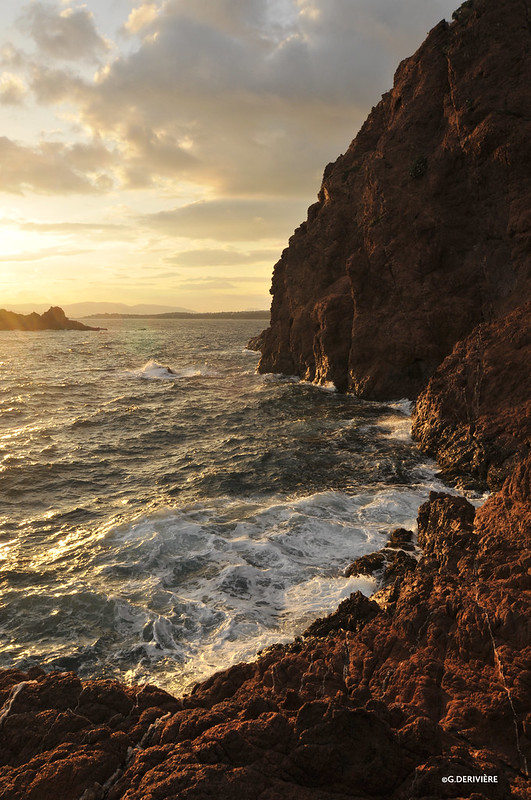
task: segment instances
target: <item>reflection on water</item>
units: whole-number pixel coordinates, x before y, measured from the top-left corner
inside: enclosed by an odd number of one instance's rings
[[[356,587],[370,593],[373,584],[342,578],[342,569],[357,555],[380,547],[388,527],[414,524],[417,507],[434,479],[410,440],[407,407],[362,402],[291,380],[255,374],[257,354],[243,350],[247,339],[259,332],[260,321],[225,320],[107,321],[109,331],[95,332],[0,333],[0,442],[2,599],[0,605],[0,663],[75,669],[83,675],[109,675],[152,680],[177,689],[233,661],[251,657],[260,647],[294,636],[316,615],[330,610]]]

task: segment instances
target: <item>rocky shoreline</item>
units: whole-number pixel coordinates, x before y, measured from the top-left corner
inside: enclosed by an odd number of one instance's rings
[[[434,797],[521,798],[528,796],[530,663],[528,590],[530,505],[531,460],[524,462],[502,489],[477,512],[464,498],[433,493],[419,511],[419,541],[424,553],[416,568],[395,579],[372,600],[355,593],[333,615],[312,625],[300,640],[268,649],[255,663],[239,665],[214,676],[180,700],[152,687],[126,687],[110,681],[80,681],[74,674],[4,671],[0,678],[1,798],[51,798],[95,800],[130,800],[242,796],[246,798],[430,798]],[[490,776],[495,782],[471,786],[443,784],[445,776]]]
[[[320,199],[275,268],[271,327],[255,345],[262,349],[262,369],[297,374],[376,398],[417,397],[412,430],[421,447],[438,459],[445,474],[468,485],[489,486],[494,492],[478,510],[463,497],[434,491],[418,511],[419,560],[411,554],[409,532],[394,530],[385,552],[350,567],[351,573],[381,570],[384,585],[370,600],[357,592],[291,644],[271,647],[254,662],[221,671],[179,699],[151,686],[125,686],[113,681],[82,681],[71,673],[0,671],[0,800],[234,800],[401,800],[451,798],[478,800],[523,800],[531,795],[528,776],[531,753],[530,533],[531,529],[531,252],[528,184],[530,179],[529,98],[531,8],[522,0],[478,0],[463,4],[452,25],[437,25],[417,54],[400,66],[393,91],[382,99],[346,155],[326,170]]]

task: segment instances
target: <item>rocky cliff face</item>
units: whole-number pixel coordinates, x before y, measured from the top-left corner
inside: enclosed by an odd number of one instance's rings
[[[412,432],[422,448],[437,459],[442,469],[451,477],[465,473],[497,490],[518,464],[531,453],[531,301],[493,323],[480,325],[467,337],[456,345],[452,352],[437,369],[417,399]]]
[[[531,32],[531,10],[526,0],[474,0],[463,5],[450,25],[443,21],[433,29],[417,53],[398,67],[393,89],[380,100],[347,152],[326,168],[317,203],[309,208],[307,221],[298,228],[277,265],[273,275],[271,325],[262,347],[260,371],[291,373],[316,382],[334,381],[338,388],[369,398],[414,397],[451,348],[478,324],[495,319],[529,297],[531,216],[528,203],[531,167]]]
[[[432,800],[450,798],[477,800],[524,800],[531,797],[531,638],[530,633],[531,429],[529,262],[529,122],[529,51],[531,10],[526,0],[477,0],[462,7],[453,26],[438,25],[418,53],[399,68],[395,87],[376,109],[346,155],[327,169],[320,198],[275,269],[272,325],[263,345],[262,369],[294,372],[377,398],[417,393],[428,375],[433,375],[417,399],[413,431],[448,472],[467,472],[499,489],[478,511],[465,498],[434,492],[419,510],[418,527],[422,558],[414,560],[408,531],[395,530],[385,551],[353,563],[347,574],[383,569],[386,585],[370,600],[356,593],[290,645],[272,647],[253,663],[236,665],[197,686],[191,694],[178,700],[153,687],[124,687],[110,681],[82,682],[72,674],[0,672],[0,800],[273,800]]]

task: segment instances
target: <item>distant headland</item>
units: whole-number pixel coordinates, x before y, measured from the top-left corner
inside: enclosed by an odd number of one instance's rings
[[[35,312],[28,314],[21,314],[0,308],[0,330],[34,331],[53,330],[68,330],[95,331],[102,330],[102,328],[88,326],[80,322],[67,318],[62,308],[56,306],[41,314]]]
[[[270,319],[270,310],[253,310],[251,311],[240,311],[200,312],[172,312],[155,314],[147,313],[140,314],[128,313],[95,313],[82,317],[86,319],[193,319]]]

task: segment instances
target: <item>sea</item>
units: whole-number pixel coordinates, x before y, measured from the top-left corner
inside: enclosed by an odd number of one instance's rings
[[[0,332],[0,667],[74,670],[82,677],[116,678],[128,682],[153,683],[179,694],[216,671],[255,656],[263,648],[295,638],[318,616],[326,615],[355,590],[370,595],[377,587],[375,578],[345,578],[345,570],[356,557],[380,549],[394,527],[416,528],[417,509],[432,489],[442,489],[434,468],[410,438],[410,403],[398,397],[393,403],[368,402],[286,376],[256,374],[258,355],[245,346],[266,325],[262,319],[129,319],[92,322],[108,329],[96,331]]]

